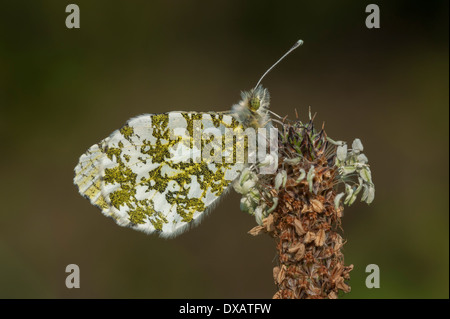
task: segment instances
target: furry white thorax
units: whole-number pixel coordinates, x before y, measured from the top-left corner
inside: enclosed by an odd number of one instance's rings
[[[259,85],[255,88],[249,91],[241,93],[241,100],[238,104],[234,104],[232,108],[232,115],[245,127],[252,127],[256,129],[264,127],[268,128],[272,126],[269,114],[270,95],[268,90]],[[260,105],[256,109],[252,109],[252,102]]]

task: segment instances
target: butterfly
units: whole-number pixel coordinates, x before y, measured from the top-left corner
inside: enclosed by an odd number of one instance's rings
[[[269,111],[270,96],[268,90],[261,86],[260,82],[269,71],[294,49],[304,42],[300,40],[265,73],[254,88],[247,92],[242,92],[240,102],[236,104],[227,112],[209,112],[175,111],[159,114],[143,114],[128,120],[125,125],[98,143],[91,146],[80,158],[75,168],[74,184],[78,187],[79,193],[100,209],[104,215],[113,218],[118,225],[128,227],[147,233],[157,233],[162,237],[174,237],[197,225],[206,214],[213,209],[220,199],[229,191],[232,184],[249,165],[265,160],[264,154],[267,136],[265,130],[273,129]]]

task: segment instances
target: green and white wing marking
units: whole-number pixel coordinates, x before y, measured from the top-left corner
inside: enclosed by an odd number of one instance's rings
[[[99,143],[94,145],[81,157],[75,169],[74,183],[78,186],[79,192],[102,210],[103,214],[113,218],[121,226],[126,226],[148,233],[158,232],[162,237],[173,237],[183,232],[192,225],[196,224],[227,190],[233,180],[237,178],[245,166],[245,163],[208,162],[196,157],[201,153],[199,147],[204,150],[210,140],[203,138],[201,144],[194,138],[198,127],[193,123],[201,123],[201,130],[214,129],[221,132],[223,137],[226,129],[239,130],[244,128],[231,115],[214,113],[172,112],[163,114],[148,114],[139,116],[128,121],[126,125]],[[185,132],[186,138],[180,137],[180,130]],[[173,136],[173,129],[179,130]]]

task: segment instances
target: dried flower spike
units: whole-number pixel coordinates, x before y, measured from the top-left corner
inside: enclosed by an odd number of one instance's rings
[[[278,289],[273,298],[281,299],[288,298],[324,298],[337,299],[340,291],[349,292],[350,288],[347,282],[350,277],[349,272],[353,269],[353,265],[345,266],[341,250],[345,242],[337,232],[341,224],[343,205],[351,205],[362,192],[361,200],[369,204],[374,200],[375,190],[367,158],[363,153],[363,144],[358,138],[354,140],[350,149],[345,142],[329,139],[323,128],[319,131],[315,130],[311,117],[308,124],[284,122],[280,123],[278,143],[279,164],[276,173],[269,175],[257,175],[256,171],[247,169],[236,184],[234,189],[243,195],[241,208],[255,216],[259,226],[254,227],[249,233],[255,235],[266,233],[277,240],[278,265],[273,268],[273,277]],[[342,193],[337,191],[343,188]]]

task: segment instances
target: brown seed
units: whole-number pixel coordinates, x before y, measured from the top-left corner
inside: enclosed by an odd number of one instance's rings
[[[329,247],[325,249],[324,249],[319,256],[322,259],[329,258],[333,255],[334,251],[333,248]]]
[[[301,214],[304,214],[308,212],[311,212],[311,208],[310,206],[305,204],[305,206],[304,204],[301,210]]]
[[[344,281],[344,278],[340,277],[336,280],[336,288],[343,290],[345,292],[350,292],[351,289],[350,288]]]
[[[273,277],[275,282],[277,282],[278,275],[280,271],[280,267],[276,266],[273,269]]]
[[[285,204],[285,205],[288,210],[288,211],[292,211],[293,209],[292,205],[291,204],[291,203],[286,201]]]
[[[333,282],[337,282],[337,281],[340,277],[342,272],[344,269],[342,264],[339,263],[332,269],[331,274],[331,281]]]
[[[292,290],[295,290],[296,282],[297,281],[292,278],[288,278],[287,281],[287,282],[286,286]]]
[[[308,231],[305,236],[304,239],[304,243],[309,243],[315,240],[316,235],[312,232]]]
[[[311,205],[314,212],[320,213],[324,210],[324,206],[322,202],[316,199],[311,199],[313,200],[310,200]]]
[[[304,244],[300,244],[300,246],[297,251],[294,257],[295,260],[298,261],[299,261],[304,257],[305,253],[305,248]]]
[[[336,213],[338,218],[344,217],[343,216],[343,210],[342,206],[339,206]]]
[[[321,291],[318,287],[312,286],[310,286],[308,290],[308,292],[311,298],[311,296],[316,296],[320,295]]]
[[[329,293],[328,296],[329,299],[336,299],[338,298],[337,294],[333,291]]]
[[[297,243],[290,247],[288,250],[289,253],[295,253],[303,246],[304,249],[304,245],[302,243],[298,242]]]
[[[248,232],[249,234],[253,236],[256,236],[261,234],[265,232],[266,232],[264,227],[259,225],[254,227],[249,231]]]
[[[278,271],[277,282],[279,284],[281,284],[285,278],[286,271],[286,267],[287,266],[283,265],[282,266],[279,272]]]
[[[294,220],[294,225],[296,233],[300,236],[303,236],[301,235],[305,234],[305,230],[303,228],[301,221],[297,219]]]
[[[267,225],[267,218],[268,217],[262,219],[262,225],[260,226],[266,227]]]
[[[342,247],[344,244],[343,245],[343,240],[341,236],[340,235],[335,233],[336,239],[334,240],[335,244],[334,249],[335,251],[339,251]]]
[[[270,215],[266,218],[266,228],[267,232],[273,232],[274,230],[274,219],[272,214],[268,214]]]
[[[344,279],[349,279],[350,277],[349,273],[353,270],[354,266],[352,263],[351,265],[350,265],[346,267],[344,267],[344,271],[342,273],[342,277],[343,275]]]
[[[282,297],[281,292],[279,291],[277,291],[272,298],[273,299],[281,299]]]
[[[325,233],[324,229],[322,229],[317,232],[315,240],[315,245],[319,247],[323,246],[323,245],[325,242],[326,237],[326,233]]]

